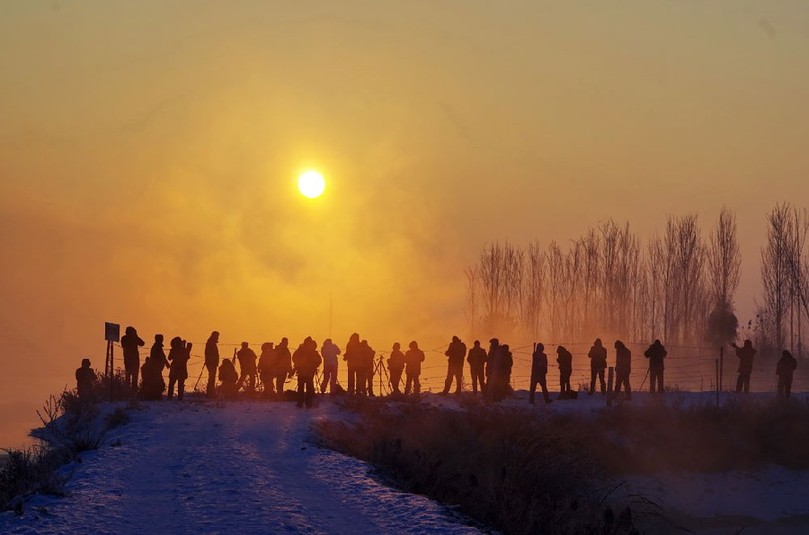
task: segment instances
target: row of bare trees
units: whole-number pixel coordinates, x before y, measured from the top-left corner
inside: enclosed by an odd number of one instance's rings
[[[736,234],[735,215],[724,209],[706,241],[703,237],[695,214],[668,218],[663,236],[654,236],[644,247],[628,222],[621,224],[611,220],[600,224],[566,246],[552,241],[546,248],[534,242],[523,248],[507,242],[497,242],[485,246],[476,264],[466,270],[467,292],[466,314],[471,335],[477,337],[517,335],[556,341],[592,339],[596,335],[638,341],[661,338],[675,344],[726,343],[736,339],[737,322],[734,313],[733,296],[739,282],[740,254]]]
[[[803,352],[801,333],[804,318],[809,316],[809,262],[806,256],[806,237],[809,230],[809,215],[806,209],[800,209],[788,203],[782,203],[773,208],[767,215],[767,229],[766,242],[761,252],[761,275],[763,300],[758,310],[756,327],[754,333],[760,346],[772,350],[788,348],[802,356]]]

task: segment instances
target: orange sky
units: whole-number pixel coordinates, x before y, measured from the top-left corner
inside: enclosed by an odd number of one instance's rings
[[[329,323],[329,295],[334,296],[333,336],[342,341],[356,328],[381,347],[413,337],[439,343],[464,328],[462,271],[490,239],[565,241],[605,218],[629,219],[642,236],[663,225],[666,215],[697,211],[708,226],[724,204],[737,212],[743,257],[743,285],[737,298],[742,321],[749,317],[758,288],[758,257],[765,213],[779,200],[809,206],[809,5],[803,2],[513,2],[463,1],[383,3],[372,1],[271,3],[267,2],[74,2],[13,0],[0,3],[0,359],[0,421],[31,411],[51,392],[69,383],[81,357],[90,354],[103,369],[102,321],[136,325],[147,340],[156,330],[202,342],[213,327],[229,342],[326,335]],[[324,198],[306,202],[294,189],[297,173],[308,166],[321,170],[329,184]]]

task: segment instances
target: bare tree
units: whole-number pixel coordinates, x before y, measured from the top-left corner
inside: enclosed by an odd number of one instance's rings
[[[761,252],[761,272],[765,315],[772,333],[772,339],[775,343],[774,351],[781,351],[784,347],[784,321],[791,304],[791,292],[794,288],[789,258],[792,253],[794,236],[794,222],[791,216],[791,206],[787,203],[783,203],[776,206],[767,216],[767,241]]]
[[[735,340],[737,335],[738,321],[734,313],[733,296],[739,284],[741,260],[741,256],[737,240],[735,215],[724,207],[721,212],[716,226],[710,236],[707,260],[712,302],[710,314],[708,320],[707,336],[708,340],[717,345],[724,345]]]

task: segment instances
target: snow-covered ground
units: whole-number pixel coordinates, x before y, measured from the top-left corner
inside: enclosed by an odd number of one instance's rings
[[[478,532],[453,511],[423,497],[396,491],[375,478],[368,464],[311,444],[311,423],[318,419],[355,418],[325,398],[317,408],[302,411],[290,403],[248,402],[211,403],[198,399],[182,402],[142,403],[140,409],[130,411],[131,423],[110,431],[105,445],[97,451],[82,454],[82,462],[65,468],[72,473],[65,498],[34,496],[27,503],[24,517],[0,513],[0,533],[457,533]],[[781,533],[809,533],[809,474],[773,467],[756,471],[709,474],[671,474],[627,477],[615,497],[640,495],[662,505],[672,533],[680,526],[701,533]],[[551,403],[528,406],[524,390],[501,405],[542,415],[557,412],[581,412],[596,416],[607,407],[601,394]],[[706,393],[674,393],[665,395],[666,402],[677,404],[714,404],[715,397]],[[421,402],[448,410],[465,410],[466,403],[456,397],[425,394]],[[637,392],[631,404],[648,403],[649,394]],[[723,394],[720,402],[735,396]]]
[[[67,498],[35,496],[27,504],[23,518],[7,512],[0,515],[0,533],[467,533],[478,532],[450,510],[426,498],[393,490],[372,477],[368,464],[309,443],[310,424],[314,418],[342,417],[329,402],[313,410],[302,410],[289,403],[235,402],[222,405],[189,401],[146,403],[131,413],[131,422],[110,432],[105,447],[82,455],[82,462],[67,468],[74,472],[67,486]]]

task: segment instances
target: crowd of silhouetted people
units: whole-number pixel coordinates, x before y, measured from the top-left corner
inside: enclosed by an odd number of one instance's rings
[[[399,342],[393,344],[387,362],[357,333],[352,333],[343,350],[328,337],[318,349],[317,342],[308,336],[291,352],[286,336],[277,343],[264,342],[259,356],[245,341],[231,358],[220,358],[219,331],[213,331],[206,342],[204,352],[204,368],[207,372],[206,395],[211,398],[233,399],[242,391],[272,399],[296,399],[298,407],[312,407],[317,389],[322,393],[374,396],[374,378],[383,379],[392,396],[419,394],[421,390],[420,377],[426,353],[412,340],[404,353]],[[161,400],[168,387],[167,398],[172,399],[176,391],[178,401],[184,397],[192,344],[179,337],[172,338],[166,354],[163,334],[156,334],[148,355],[141,365],[140,350],[146,343],[130,325],[122,338],[125,385],[142,400]],[[447,375],[441,395],[448,395],[455,383],[455,394],[460,394],[464,383],[464,367],[468,364],[473,394],[494,402],[503,400],[512,393],[512,371],[514,360],[509,346],[492,337],[486,350],[477,339],[469,349],[458,336],[453,336],[445,352],[447,359]],[[587,353],[591,371],[588,395],[593,395],[598,384],[602,393],[631,399],[630,375],[632,368],[632,353],[622,341],[615,340],[615,352],[609,386],[605,376],[608,367],[608,350],[597,337]],[[538,386],[546,403],[552,403],[547,384],[548,360],[543,343],[535,343],[533,349],[528,401],[533,405]],[[656,340],[642,353],[648,362],[649,391],[656,394],[664,391],[665,359],[669,353],[660,341]],[[559,378],[559,399],[576,399],[579,393],[571,387],[574,354],[560,344],[556,349]],[[739,361],[736,393],[748,392],[756,351],[747,339],[741,348],[733,344]],[[778,397],[789,398],[797,361],[786,349],[777,364]],[[96,377],[88,359],[83,359],[81,367],[76,371],[77,389],[80,399],[88,396]],[[347,367],[348,380],[346,390],[337,381],[340,354]],[[285,389],[286,382],[297,377],[297,389]],[[322,374],[318,386],[314,381],[322,364]],[[168,385],[164,378],[164,369],[168,369]]]

